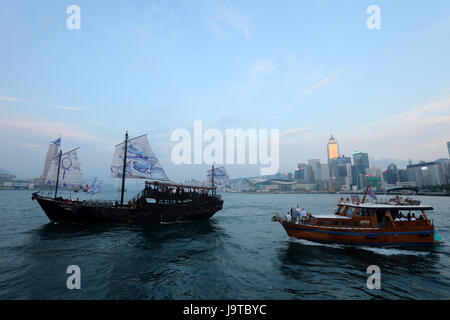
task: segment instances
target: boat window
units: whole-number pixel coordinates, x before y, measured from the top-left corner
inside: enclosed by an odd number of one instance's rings
[[[349,217],[352,217],[354,213],[355,209],[354,207],[348,207],[348,208],[345,215]]]
[[[357,213],[358,216],[370,216],[370,213],[368,208],[360,208]]]
[[[339,221],[332,221],[332,225],[339,225]]]

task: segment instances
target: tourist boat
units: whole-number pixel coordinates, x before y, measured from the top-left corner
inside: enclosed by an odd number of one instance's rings
[[[404,200],[398,196],[387,201],[378,201],[372,191],[368,189],[361,202],[358,195],[352,195],[352,201],[341,199],[333,214],[320,216],[308,215],[306,219],[300,217],[294,221],[278,214],[271,220],[280,222],[289,236],[321,243],[367,246],[382,246],[386,247],[397,246],[432,245],[439,242],[440,238],[435,232],[433,221],[428,218],[427,211],[433,210],[432,206],[421,205],[420,201],[408,199]],[[401,217],[411,216],[414,214],[416,220],[399,221]],[[377,201],[365,202],[368,193]]]
[[[151,149],[146,135],[130,139],[126,133],[124,142],[116,146],[116,149],[111,167],[111,177],[122,179],[121,194],[121,201],[87,200],[74,200],[58,197],[58,187],[61,182],[66,186],[70,186],[75,180],[75,184],[79,185],[80,167],[75,149],[65,153],[59,152],[58,156],[54,158],[47,178],[47,184],[55,185],[54,197],[46,196],[38,192],[32,193],[32,199],[37,201],[51,222],[56,223],[77,223],[81,224],[94,223],[149,224],[197,220],[209,218],[222,209],[223,201],[216,193],[214,166],[208,171],[211,181],[211,186],[193,186],[174,183],[168,179],[156,156]],[[128,202],[124,202],[125,178],[135,178],[146,179],[145,188]],[[101,185],[95,181],[91,185],[91,194],[101,191]]]

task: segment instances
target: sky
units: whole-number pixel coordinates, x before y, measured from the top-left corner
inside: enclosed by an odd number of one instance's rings
[[[202,120],[204,128],[233,129],[280,129],[280,171],[294,171],[298,163],[314,159],[327,160],[326,144],[331,131],[339,143],[341,154],[349,156],[356,150],[369,153],[371,164],[386,166],[390,161],[404,166],[409,159],[429,161],[448,156],[446,142],[450,140],[450,7],[449,0],[413,1],[344,1],[252,1],[194,1],[32,1],[2,0],[0,4],[0,167],[22,177],[38,177],[42,172],[48,143],[61,133],[63,150],[79,147],[79,156],[85,178],[108,176],[115,144],[122,142],[126,129],[132,137],[147,133],[152,147],[169,177],[176,182],[192,178],[203,179],[207,165],[174,165],[171,160],[171,133],[178,128],[192,129],[195,120]],[[228,170],[231,177],[253,176],[259,174],[259,165],[230,165]],[[78,5],[81,11],[80,29],[69,30],[65,24],[70,15],[65,11],[69,5]],[[365,10],[372,4],[380,8],[381,30],[369,30],[365,23],[370,16]]]

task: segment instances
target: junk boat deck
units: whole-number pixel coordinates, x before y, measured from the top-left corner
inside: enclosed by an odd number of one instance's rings
[[[42,196],[38,193],[33,193],[32,199],[37,200],[51,222],[58,223],[77,223],[81,224],[90,223],[146,224],[207,219],[222,209],[223,201],[219,195],[215,194],[215,188],[181,185],[167,183],[147,182],[145,188],[137,195],[127,203],[122,205],[117,201],[94,201],[90,200],[76,201],[60,197],[54,198]]]

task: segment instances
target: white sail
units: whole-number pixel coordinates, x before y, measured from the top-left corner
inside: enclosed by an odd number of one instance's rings
[[[77,150],[73,150],[62,155],[60,165],[60,170],[58,186],[71,189],[80,188],[82,185],[82,175],[80,167],[80,163],[77,156]],[[52,161],[44,184],[51,185],[56,185],[57,175],[58,169],[59,157],[55,157]]]
[[[93,180],[89,186],[87,193],[93,195],[102,191],[103,187],[103,180],[100,180],[96,177],[94,177]]]
[[[226,171],[224,166],[221,167],[215,168],[214,169],[214,185],[220,187],[225,188],[229,188],[230,186],[230,182],[229,177]],[[213,181],[213,176],[212,169],[211,169],[207,171],[207,180],[211,185]]]
[[[146,135],[128,140],[127,145],[127,151],[125,177],[128,178],[137,178],[164,181],[170,181],[166,175],[157,158],[150,146]],[[125,147],[125,143],[120,143],[116,148],[111,167],[111,177],[116,178],[122,178],[123,172],[123,164]]]

